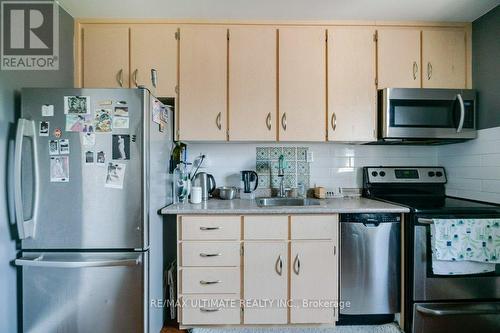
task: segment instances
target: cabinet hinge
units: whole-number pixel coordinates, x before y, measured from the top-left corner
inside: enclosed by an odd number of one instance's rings
[[[178,128],[176,132],[177,140],[180,136],[180,131]]]
[[[378,78],[375,78],[375,85],[378,85]]]
[[[334,244],[333,250],[335,256],[336,254],[336,246]]]
[[[175,38],[176,40],[180,40],[180,31],[179,30],[175,32]]]
[[[230,38],[230,32],[231,31],[227,30],[227,39],[229,42]]]
[[[227,128],[226,133],[227,140],[229,140],[229,128],[228,130]]]
[[[373,36],[373,41],[376,42],[378,41],[378,31],[376,31]]]
[[[243,244],[241,244],[240,251],[240,255],[243,256],[244,254],[244,248]]]
[[[179,94],[179,87],[177,84],[175,87],[175,93],[178,94]]]

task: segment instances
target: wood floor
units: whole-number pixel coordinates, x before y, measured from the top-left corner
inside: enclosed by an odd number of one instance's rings
[[[161,333],[184,333],[188,332],[186,330],[182,330],[177,327],[179,326],[170,325],[172,326],[166,326],[162,329]]]

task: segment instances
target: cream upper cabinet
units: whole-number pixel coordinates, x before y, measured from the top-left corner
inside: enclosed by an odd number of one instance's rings
[[[325,141],[326,135],[326,29],[318,27],[284,27],[279,29],[279,141]]]
[[[375,29],[371,28],[342,27],[342,28],[328,28],[328,141],[371,141],[376,139],[376,95],[377,91],[375,83],[376,73],[376,47],[374,39]]]
[[[194,26],[184,26],[180,28],[179,73],[179,100],[178,104],[179,112],[179,139],[186,140],[221,141],[226,140],[227,128],[227,29],[222,27],[198,25]]]
[[[336,321],[337,315],[334,307],[323,307],[312,304],[308,306],[303,305],[303,301],[323,301],[332,303],[338,300],[337,265],[336,250],[334,241],[292,241],[290,263],[291,267],[290,290],[290,295],[292,306],[290,309],[290,321],[292,324],[309,323],[328,323],[332,324]]]
[[[421,75],[420,60],[420,30],[404,28],[392,28],[388,29],[382,29],[378,30],[377,54],[378,66],[378,89],[391,87],[404,88],[420,88],[421,84],[420,75]]]
[[[92,24],[83,27],[82,36],[82,53],[83,57],[82,66],[82,86],[85,88],[102,88],[129,87],[129,27],[125,25]]]
[[[130,36],[130,63],[131,87],[135,87],[139,85],[143,85],[152,91],[154,95],[162,97],[172,97],[176,95],[175,90],[177,83],[177,41],[174,36],[177,30],[177,26],[157,24],[144,24],[142,25],[132,25]],[[157,80],[157,86],[153,88],[151,77],[151,70],[156,70]]]
[[[422,60],[423,68],[422,87],[427,88],[466,88],[466,51],[465,32],[462,30],[423,30],[422,35]]]
[[[229,139],[233,141],[275,141],[277,132],[277,63],[276,59],[277,49],[277,29],[270,27],[231,27],[229,42]]]
[[[261,307],[251,306],[244,309],[244,324],[287,324],[287,308],[281,304],[287,300],[288,296],[288,266],[287,262],[288,252],[288,247],[286,241],[254,241],[244,243],[244,273],[243,277],[244,289],[244,298],[249,301],[272,300],[272,306]]]

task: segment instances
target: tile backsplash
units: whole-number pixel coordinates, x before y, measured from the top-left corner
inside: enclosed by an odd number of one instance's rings
[[[478,139],[456,144],[441,146],[438,149],[438,163],[445,167],[447,173],[448,181],[446,185],[446,191],[448,195],[466,198],[475,200],[500,203],[500,127],[478,130]]]
[[[279,156],[279,149],[292,148],[292,150],[285,150],[291,154],[295,151],[299,168],[303,165],[300,156],[305,149],[313,156],[313,161],[308,163],[309,171],[309,186],[323,186],[329,191],[337,191],[339,187],[362,187],[362,167],[373,165],[424,166],[438,166],[437,147],[433,146],[392,146],[356,145],[336,143],[265,144],[261,143],[188,143],[188,158],[191,162],[198,154],[205,154],[208,162],[203,166],[203,171],[213,174],[218,186],[240,186],[240,178],[239,171],[244,170],[256,170],[257,159],[256,155],[260,154],[262,159],[277,160]],[[257,152],[258,147],[270,148]],[[271,148],[279,148],[277,152]],[[271,176],[268,181],[271,185]]]
[[[255,168],[259,178],[259,189],[275,188],[279,188],[280,180],[278,176],[279,156],[284,155],[285,165],[283,181],[285,188],[297,188],[297,184],[302,183],[307,189],[309,186],[310,171],[309,164],[306,160],[309,147],[295,147],[291,146],[285,147],[279,147],[273,146],[269,147],[260,146],[256,148],[256,164]]]

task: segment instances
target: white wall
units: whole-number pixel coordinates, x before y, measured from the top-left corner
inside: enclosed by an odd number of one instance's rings
[[[295,144],[236,143],[190,143],[188,147],[188,158],[191,162],[194,157],[202,153],[208,156],[208,164],[204,171],[212,173],[216,179],[217,186],[229,185],[234,186],[239,186],[239,170],[255,170],[256,146],[293,146],[308,147],[314,154],[314,160],[310,165],[310,185],[325,186],[328,190],[334,190],[340,187],[362,187],[362,176],[361,167],[375,165],[422,166],[437,166],[437,148],[429,146],[382,146],[335,144],[331,143]]]
[[[446,168],[448,179],[448,183],[446,187],[448,195],[483,201],[500,203],[500,127],[485,129],[478,131],[478,139],[462,143],[452,145],[442,146],[438,148],[438,163]]]

